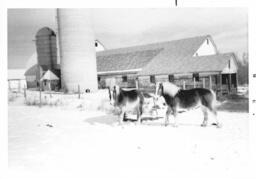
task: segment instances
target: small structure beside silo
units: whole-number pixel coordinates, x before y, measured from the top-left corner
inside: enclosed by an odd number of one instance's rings
[[[60,78],[56,76],[51,70],[47,70],[47,71],[42,77],[40,80],[42,83],[42,87],[44,90],[48,90],[52,91],[52,89],[56,90],[56,86],[58,86],[59,79]]]

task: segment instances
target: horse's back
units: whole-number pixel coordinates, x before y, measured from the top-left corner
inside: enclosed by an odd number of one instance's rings
[[[135,89],[130,89],[132,90],[121,90],[121,91],[118,98],[118,102],[121,103],[125,101],[128,102],[140,101],[140,103],[143,102],[143,96],[141,92],[139,90]]]
[[[216,100],[214,95],[211,90],[203,88],[195,88],[195,91],[197,91],[199,97],[202,104],[203,105],[207,107],[211,107],[214,100]]]
[[[211,91],[209,89],[201,88],[192,88],[194,89],[184,90],[180,90],[178,94],[177,94],[175,98],[179,101],[179,105],[183,107],[189,107],[194,106],[198,104],[198,102],[202,102],[200,103],[206,106],[209,106],[209,104],[213,98]]]

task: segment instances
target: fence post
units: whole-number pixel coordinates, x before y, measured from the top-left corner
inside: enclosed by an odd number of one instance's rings
[[[41,107],[41,82],[39,82],[39,107]]]
[[[80,99],[80,85],[78,83],[78,99]]]
[[[212,89],[212,79],[210,74],[209,79],[209,88]]]
[[[220,80],[220,95],[222,95],[222,74],[221,73],[219,74]]]
[[[183,80],[183,88],[185,91],[186,87],[185,80]]]
[[[21,80],[19,78],[18,82],[19,80],[18,85],[18,91],[20,94],[21,90]]]
[[[50,96],[51,99],[52,97],[52,93],[51,84],[51,80],[49,80],[49,88],[50,92],[49,90]]]
[[[24,84],[24,95],[25,101],[27,96],[26,93],[26,88]]]
[[[135,81],[136,89],[139,89],[138,78],[136,78]]]
[[[9,79],[8,81],[8,86],[10,92],[11,90],[11,84]]]
[[[228,86],[229,88],[229,94],[232,93],[232,81],[231,74],[227,74],[229,75],[229,81],[228,79],[229,83],[228,85],[230,86]]]

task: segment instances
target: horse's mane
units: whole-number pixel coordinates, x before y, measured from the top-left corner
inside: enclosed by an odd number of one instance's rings
[[[162,82],[163,88],[163,93],[166,94],[171,95],[169,96],[174,97],[181,89],[181,88],[172,83],[168,82],[164,82],[163,84]]]

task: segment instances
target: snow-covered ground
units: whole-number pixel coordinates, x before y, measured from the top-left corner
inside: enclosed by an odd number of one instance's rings
[[[57,178],[53,173],[58,173],[67,178],[78,178],[78,173],[81,178],[169,178],[173,176],[180,178],[182,177],[191,178],[197,177],[201,178],[249,178],[248,168],[249,150],[249,121],[247,113],[225,112],[219,112],[218,117],[224,126],[219,129],[209,123],[209,127],[200,127],[203,118],[201,110],[190,111],[179,115],[180,126],[176,129],[170,125],[166,127],[163,126],[163,119],[153,120],[146,120],[140,125],[130,122],[125,123],[120,127],[117,122],[117,117],[111,114],[107,114],[101,111],[76,108],[68,108],[61,106],[45,106],[41,107],[24,105],[22,95],[16,99],[9,102],[8,112],[9,134],[9,173],[10,178],[20,178],[22,172],[29,173],[37,173],[30,178],[40,177],[40,173],[48,178]]]

